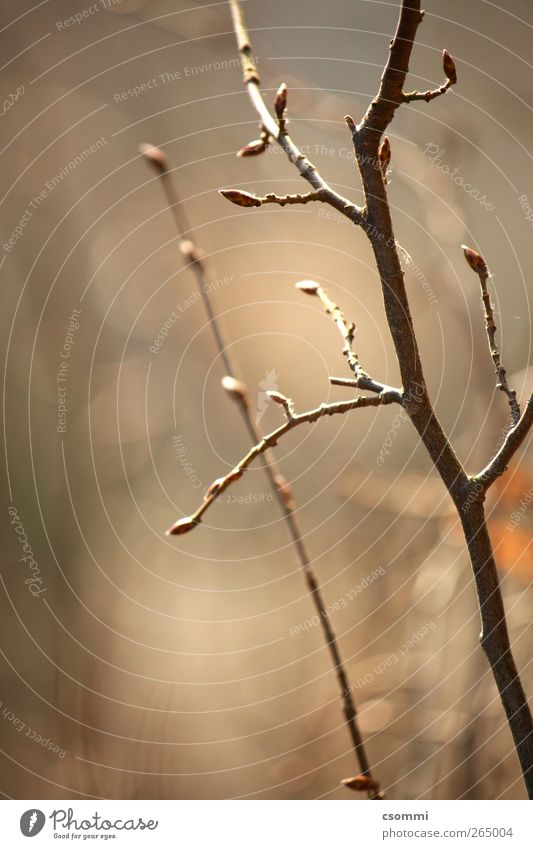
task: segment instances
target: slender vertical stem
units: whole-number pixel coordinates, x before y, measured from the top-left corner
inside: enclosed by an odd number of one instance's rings
[[[281,472],[271,450],[267,449],[260,457],[263,467],[277,500],[302,569],[306,584],[319,618],[324,638],[329,651],[338,682],[343,706],[343,712],[357,762],[362,775],[370,780],[366,791],[369,799],[381,799],[385,797],[378,789],[378,784],[374,779],[357,718],[357,710],[336,635],[296,516],[297,508],[291,488]],[[142,151],[159,173],[170,210],[174,218],[182,252],[189,261],[197,278],[203,301],[217,347],[223,362],[226,375],[236,379],[236,368],[223,337],[221,328],[209,296],[208,276],[205,262],[194,242],[194,235],[182,204],[170,176],[168,162],[165,155],[159,149],[144,145]],[[236,401],[253,444],[258,444],[262,437],[254,421],[245,386],[242,391],[231,393]]]
[[[481,615],[481,625],[480,642],[491,668],[514,740],[529,797],[533,799],[533,728],[531,714],[512,653],[499,581],[491,543],[487,528],[482,504],[473,504],[470,509],[462,512],[462,522],[472,564]]]

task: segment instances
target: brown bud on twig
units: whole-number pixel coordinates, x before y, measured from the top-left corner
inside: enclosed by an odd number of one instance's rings
[[[465,258],[468,264],[473,271],[479,274],[488,274],[488,268],[486,263],[482,256],[475,250],[465,245],[461,245]]]
[[[192,241],[187,239],[185,239],[180,242],[179,248],[181,252],[190,262],[194,262],[199,260],[201,255],[200,253]]]
[[[295,288],[307,294],[312,295],[316,295],[320,287],[319,284],[314,281],[309,280],[305,280],[299,282],[295,284]]]
[[[219,492],[222,486],[225,481],[225,477],[220,477],[211,483],[211,484],[208,488],[206,493],[203,500],[208,499],[215,497]]]
[[[275,391],[270,390],[266,393],[270,399],[276,403],[281,405],[284,409],[286,414],[289,419],[293,417],[294,413],[294,406],[292,400],[280,393]]]
[[[179,535],[184,534],[188,532],[193,529],[196,525],[200,523],[201,519],[195,519],[191,517],[185,517],[177,522],[166,531],[166,535]]]
[[[279,120],[283,119],[287,104],[287,87],[285,83],[282,83],[279,88],[277,92],[274,104],[275,111],[277,116]]]
[[[227,375],[222,378],[222,385],[227,394],[234,400],[249,406],[249,395],[245,385],[240,381],[231,376]]]
[[[362,775],[352,777],[342,780],[342,784],[355,792],[360,792],[377,791],[379,788],[379,782],[368,776]]]
[[[280,474],[275,476],[275,483],[278,491],[281,496],[286,507],[292,511],[296,509],[296,506],[293,495],[292,488],[283,475]]]
[[[266,142],[262,139],[257,139],[252,141],[246,145],[238,151],[237,156],[242,158],[246,157],[255,156],[263,153],[266,149]]]
[[[159,173],[164,173],[168,171],[169,163],[165,153],[161,149],[150,144],[142,144],[138,147],[141,153]]]
[[[384,179],[386,178],[387,170],[390,164],[391,158],[391,148],[389,139],[386,135],[383,140],[379,149],[379,158],[381,169]]]
[[[219,190],[219,192],[224,198],[237,205],[243,207],[257,207],[261,206],[261,201],[251,193],[239,191],[240,190]]]
[[[352,134],[352,136],[356,129],[356,126],[354,121],[352,117],[348,115],[347,114],[344,118],[345,122],[349,128]]]
[[[270,390],[266,393],[270,398],[270,399],[277,403],[281,405],[286,406],[288,399],[282,394],[275,391]]]
[[[445,75],[450,82],[450,84],[455,85],[457,82],[457,73],[455,63],[453,59],[447,50],[443,50],[443,68]]]
[[[243,475],[242,469],[235,467],[226,477],[226,483],[230,484],[240,479]]]

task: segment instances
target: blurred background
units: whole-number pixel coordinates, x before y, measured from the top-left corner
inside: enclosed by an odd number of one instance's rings
[[[267,388],[292,396],[299,412],[350,393],[328,383],[328,375],[348,376],[338,332],[314,301],[293,289],[300,279],[317,279],[357,325],[357,349],[365,369],[384,382],[400,382],[369,246],[362,233],[321,205],[241,211],[216,194],[220,187],[282,193],[302,190],[304,184],[276,147],[260,157],[237,159],[234,152],[258,135],[257,121],[242,86],[227,4],[177,0],[74,0],[3,0],[1,13],[2,77],[2,292],[5,453],[0,676],[1,794],[15,798],[355,798],[339,782],[357,771],[343,722],[335,675],[280,514],[259,464],[227,492],[192,535],[170,538],[163,531],[198,505],[209,482],[231,468],[250,446],[245,427],[219,385],[224,372],[191,270],[184,267],[161,185],[138,152],[143,141],[161,146],[173,163],[172,177],[210,267],[211,297],[264,431],[280,423],[280,409],[264,403]],[[295,491],[301,522],[350,675],[370,760],[389,798],[524,798],[525,794],[500,702],[478,643],[479,620],[469,564],[451,505],[411,427],[394,408],[362,410],[297,430],[281,441],[276,454]],[[390,199],[428,384],[439,415],[469,472],[482,469],[505,431],[509,407],[495,387],[476,278],[463,262],[462,241],[480,250],[490,265],[503,358],[521,400],[530,394],[533,194],[530,49],[533,15],[529,0],[429,2],[411,62],[410,88],[424,89],[442,84],[441,50],[446,47],[456,60],[460,84],[443,98],[399,109],[390,133],[392,152]],[[247,0],[246,12],[267,102],[283,80],[288,84],[291,134],[334,187],[359,203],[362,198],[343,115],[360,119],[377,89],[398,9],[398,2],[332,0],[326,4]],[[517,661],[527,693],[533,693],[531,654],[533,484],[531,450],[525,445],[507,477],[491,491],[490,522]]]

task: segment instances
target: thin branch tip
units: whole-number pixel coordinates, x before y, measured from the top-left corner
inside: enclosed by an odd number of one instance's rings
[[[310,280],[304,280],[296,283],[295,286],[296,289],[306,294],[311,295],[317,295],[320,285],[314,281]]]
[[[454,60],[446,49],[444,49],[442,54],[443,64],[443,68],[445,75],[449,81],[451,86],[457,84],[458,80],[456,66]]]
[[[472,248],[465,245],[461,245],[464,255],[464,256],[469,266],[475,273],[488,275],[488,266],[481,254]]]
[[[169,171],[169,161],[165,153],[160,148],[148,143],[143,143],[139,145],[139,150],[142,156],[161,174]]]
[[[189,532],[201,522],[201,519],[193,516],[189,516],[175,522],[165,533],[166,536],[181,535]]]
[[[249,208],[254,207],[258,207],[262,205],[260,200],[254,195],[248,192],[230,189],[220,189],[219,194],[224,198],[237,206]]]

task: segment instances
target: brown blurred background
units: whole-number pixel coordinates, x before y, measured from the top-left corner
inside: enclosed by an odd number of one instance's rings
[[[257,135],[257,122],[242,87],[226,3],[126,0],[104,3],[3,1],[0,25],[2,52],[2,278],[6,477],[2,574],[0,791],[13,798],[350,798],[339,782],[356,769],[342,720],[337,686],[319,628],[305,625],[314,612],[263,472],[255,466],[189,537],[166,538],[164,528],[196,507],[206,486],[247,451],[248,439],[236,411],[221,391],[222,368],[191,272],[184,269],[161,187],[137,152],[142,141],[161,145],[173,161],[175,182],[212,269],[213,297],[234,356],[269,429],[280,421],[279,409],[264,408],[264,388],[280,388],[302,410],[348,394],[328,385],[328,374],[347,375],[335,326],[292,286],[300,278],[317,278],[357,324],[357,347],[365,368],[384,382],[399,380],[370,250],[363,235],[319,206],[241,211],[216,194],[220,186],[292,193],[304,185],[278,151],[243,161],[234,152]],[[409,424],[393,408],[361,411],[289,434],[276,453],[299,501],[301,522],[340,638],[372,763],[390,798],[524,798],[524,791],[502,709],[478,643],[478,617],[469,566],[447,498]],[[440,85],[442,47],[456,57],[460,84],[444,98],[400,109],[393,124],[390,196],[398,239],[407,252],[405,271],[427,376],[439,414],[468,470],[480,470],[500,438],[508,416],[505,400],[495,389],[476,280],[462,260],[461,241],[477,247],[491,264],[504,361],[522,399],[531,391],[532,223],[531,4],[429,0],[410,68],[412,89]],[[361,195],[343,115],[359,118],[375,93],[397,14],[397,2],[333,0],[326,4],[248,0],[245,7],[267,99],[286,80],[293,137],[335,187],[359,203]],[[491,525],[516,655],[528,694],[533,693],[531,605],[533,498],[528,447],[491,500]],[[172,313],[176,317],[159,347],[155,341]]]

